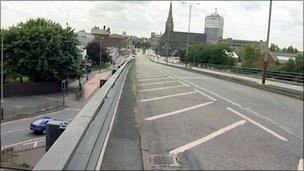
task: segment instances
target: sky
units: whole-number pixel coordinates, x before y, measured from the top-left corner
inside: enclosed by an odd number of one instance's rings
[[[129,35],[134,35],[142,37],[150,37],[151,32],[163,33],[165,28],[165,24],[168,14],[170,1],[1,1],[1,28],[5,28],[27,20],[31,18],[43,17],[54,21],[60,23],[65,26],[67,22],[72,27],[77,31],[85,29],[88,33],[93,26],[103,27],[105,25],[111,28],[111,32],[121,34],[124,30]],[[216,7],[219,14],[224,17],[224,29],[223,38],[229,38],[247,40],[261,40],[265,41],[267,37],[267,29],[269,6],[269,1],[186,1],[186,2],[195,4],[192,9],[192,15],[190,28],[191,32],[204,33],[204,28],[205,16],[213,13]],[[303,50],[303,1],[273,1],[270,37],[270,43],[276,43],[280,48],[292,45],[299,50]],[[187,31],[189,12],[189,4],[183,4],[182,1],[172,1],[174,26],[174,31]]]

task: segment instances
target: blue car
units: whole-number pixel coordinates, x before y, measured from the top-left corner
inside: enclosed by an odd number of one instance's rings
[[[32,132],[38,133],[45,134],[46,126],[49,121],[54,120],[53,118],[45,116],[46,117],[40,118],[30,123],[30,130],[34,131]]]

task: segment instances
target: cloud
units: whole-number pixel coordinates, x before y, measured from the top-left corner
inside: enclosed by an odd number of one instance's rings
[[[125,30],[129,34],[148,37],[151,32],[164,32],[170,1],[1,1],[1,26],[6,28],[21,21],[25,21],[30,18],[44,17],[56,21],[63,25],[67,22],[78,31],[84,29],[88,31],[94,26],[104,26],[111,27],[112,32],[120,33]],[[196,32],[203,33],[204,28],[205,16],[213,13],[215,8],[217,8],[218,13],[224,17],[224,38],[230,37],[235,39],[266,40],[269,4],[269,1],[201,1],[199,5],[193,6],[191,22],[191,32]],[[303,3],[298,1],[273,1],[273,7],[270,38],[270,42],[276,43],[280,46],[287,46],[291,44],[302,50],[303,46]],[[175,31],[187,31],[189,10],[189,5],[182,4],[180,1],[173,1],[173,14]]]

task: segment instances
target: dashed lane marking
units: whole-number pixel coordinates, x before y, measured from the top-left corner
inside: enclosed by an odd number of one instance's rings
[[[180,147],[169,152],[171,154],[176,155],[190,149],[194,147],[210,140],[228,131],[232,130],[232,129],[237,127],[246,123],[245,119],[237,122],[220,129],[219,130],[208,135],[202,138],[192,142]]]
[[[193,106],[179,110],[178,110],[171,112],[162,114],[147,118],[144,119],[147,121],[155,120],[157,119],[169,116],[177,114],[191,110],[204,106],[214,103],[212,102],[206,102],[208,103],[204,103],[197,105]]]
[[[172,86],[164,87],[154,88],[148,89],[138,90],[141,92],[155,91],[159,90],[170,89],[182,87],[185,87],[183,85],[179,85],[177,86]]]
[[[165,96],[156,97],[147,99],[143,99],[139,101],[144,102],[145,102],[158,100],[167,98],[181,96],[191,94],[198,93],[194,91],[192,91],[190,92],[182,93],[169,95]]]
[[[271,130],[262,125],[248,117],[244,115],[229,107],[227,107],[227,109],[243,118],[247,120],[253,124],[261,128],[267,132],[280,139],[284,141],[288,141],[289,140]]]

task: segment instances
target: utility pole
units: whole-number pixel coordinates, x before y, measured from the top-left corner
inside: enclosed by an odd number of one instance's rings
[[[268,53],[269,49],[268,48],[269,42],[270,30],[271,18],[272,4],[272,0],[270,0],[269,14],[268,23],[267,39],[266,41],[265,50],[263,63],[262,76],[262,84],[265,84],[266,74],[268,62]]]
[[[3,114],[3,105],[4,101],[3,94],[3,80],[4,82],[3,75],[4,74],[3,71],[4,68],[3,63],[3,41],[4,33],[2,30],[1,37],[1,112],[0,110],[1,114],[1,119],[5,118],[4,117]]]
[[[189,15],[188,28],[187,41],[186,56],[186,65],[185,65],[187,68],[187,61],[189,50],[189,41],[190,29],[191,15],[192,4],[190,4],[189,7]]]
[[[187,43],[186,52],[186,56],[185,60],[186,64],[185,67],[187,67],[187,61],[188,63],[187,57],[188,59],[189,46],[190,28],[191,19],[192,5],[194,4],[186,2],[182,2],[182,4],[189,4],[189,15],[188,28]],[[195,5],[200,5],[199,3],[195,3]],[[195,62],[195,59],[194,60]]]
[[[99,61],[99,65],[100,69],[99,67],[99,73],[101,69],[101,61],[102,47],[102,43],[100,39],[100,52]]]
[[[168,28],[168,40],[167,53],[167,59],[166,63],[168,63],[169,52],[170,44],[170,30]]]

